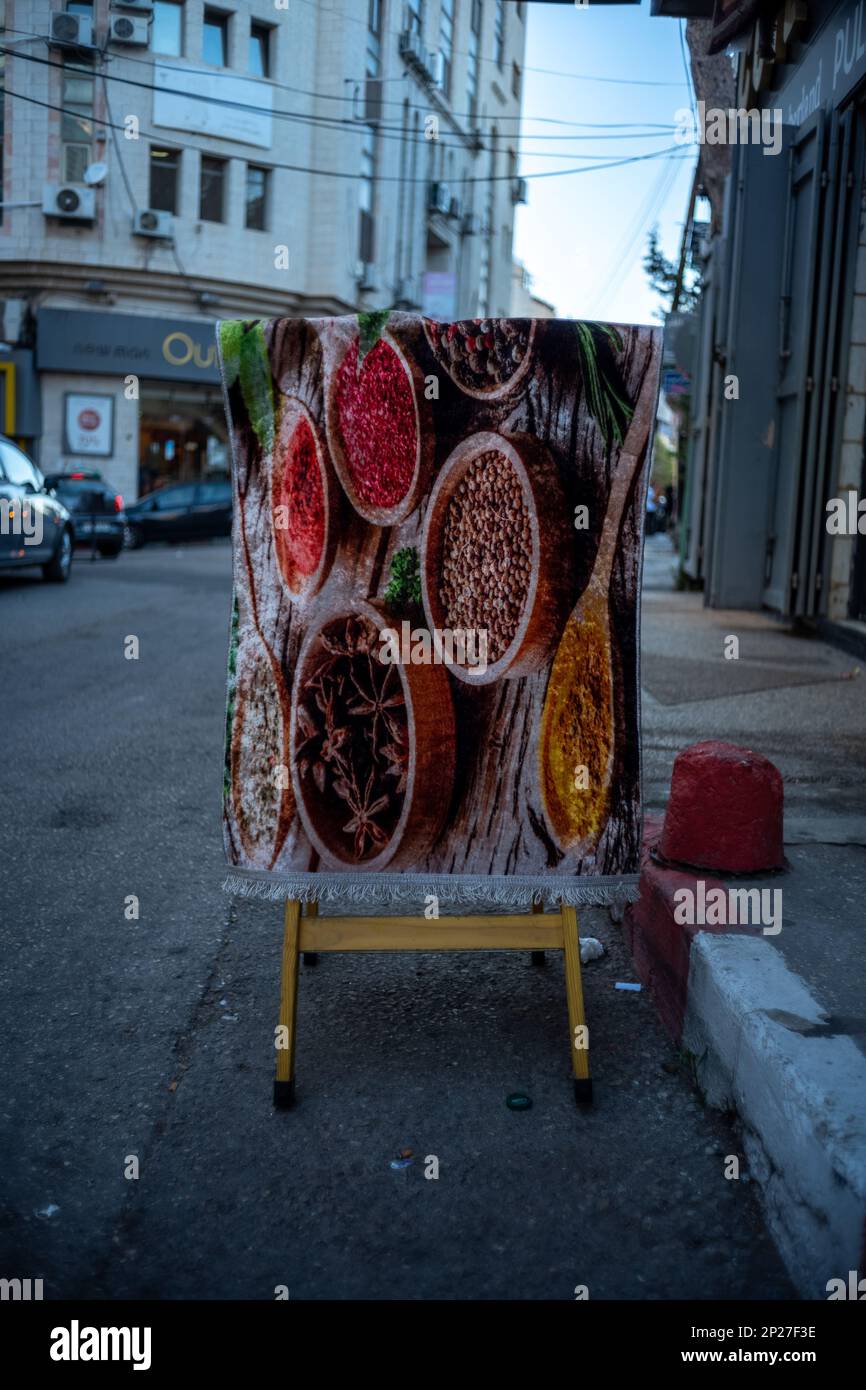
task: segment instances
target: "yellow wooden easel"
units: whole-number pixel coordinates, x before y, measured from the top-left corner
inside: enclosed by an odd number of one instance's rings
[[[575,1098],[579,1103],[591,1102],[592,1096],[582,982],[576,907],[562,903],[556,913],[544,913],[542,905],[533,905],[532,914],[441,918],[434,921],[412,916],[369,918],[349,916],[318,917],[318,904],[308,903],[304,917],[298,900],[287,900],[285,908],[284,933],[274,1103],[277,1108],[289,1108],[295,1100],[295,1045],[298,979],[301,956],[330,952],[407,950],[415,951],[498,950],[530,950],[536,964],[547,950],[563,949]]]

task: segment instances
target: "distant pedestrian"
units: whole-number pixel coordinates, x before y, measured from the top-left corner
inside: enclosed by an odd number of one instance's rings
[[[651,482],[647,490],[646,510],[646,531],[647,535],[655,535],[657,518],[657,505],[656,489]]]

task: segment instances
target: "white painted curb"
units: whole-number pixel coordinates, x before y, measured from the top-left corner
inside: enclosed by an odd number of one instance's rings
[[[858,1269],[863,1250],[866,1213],[866,1059],[851,1039],[844,1036],[808,1036],[808,1028],[825,1022],[826,1016],[804,982],[788,968],[778,950],[766,939],[739,935],[699,933],[692,945],[682,1046],[695,1055],[698,1081],[710,1105],[736,1109],[744,1125],[744,1149],[763,1196],[768,1222],[793,1282],[806,1298],[827,1299],[827,1281]]]

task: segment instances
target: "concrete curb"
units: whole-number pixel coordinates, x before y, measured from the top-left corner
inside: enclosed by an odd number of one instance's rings
[[[848,1281],[849,1271],[866,1272],[866,1059],[849,1037],[834,1035],[826,1014],[802,980],[788,968],[780,952],[754,928],[687,926],[674,922],[673,893],[703,878],[707,886],[726,886],[708,877],[660,867],[648,859],[647,848],[659,838],[660,818],[649,818],[646,828],[640,900],[627,908],[623,921],[638,976],[652,995],[667,1032],[695,1057],[696,1079],[711,1106],[736,1110],[743,1124],[744,1148],[753,1176],[760,1185],[768,1222],[793,1282],[805,1298],[827,1299],[829,1279]]]

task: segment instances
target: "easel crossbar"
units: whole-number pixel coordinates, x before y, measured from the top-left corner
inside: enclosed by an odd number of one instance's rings
[[[372,951],[408,950],[413,951],[451,951],[468,949],[513,950],[563,949],[563,927],[560,913],[543,916],[500,915],[427,919],[411,916],[379,918],[344,916],[302,918],[300,924],[300,950],[306,952]]]

